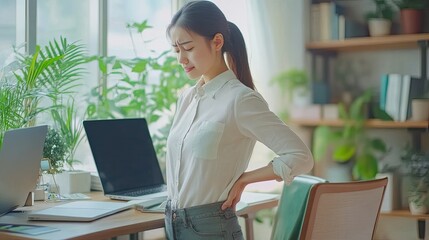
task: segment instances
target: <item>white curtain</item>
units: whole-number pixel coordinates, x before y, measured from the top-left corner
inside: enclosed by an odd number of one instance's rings
[[[285,0],[270,0],[266,1],[254,0],[247,0],[248,5],[249,19],[249,30],[250,36],[248,44],[250,63],[256,86],[266,99],[274,112],[279,112],[286,106],[285,99],[281,99],[281,95],[276,86],[271,86],[269,83],[274,76],[283,71],[293,68],[303,69],[305,65],[304,60],[304,45],[306,34],[305,28],[306,24],[306,14],[303,14],[307,1]]]

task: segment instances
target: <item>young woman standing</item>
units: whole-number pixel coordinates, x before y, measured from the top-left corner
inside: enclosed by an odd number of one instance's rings
[[[167,34],[176,53],[179,62],[189,77],[198,80],[196,84],[182,94],[178,101],[177,109],[167,143],[167,170],[168,198],[165,221],[167,239],[242,239],[243,235],[238,224],[235,208],[246,185],[256,182],[276,179],[290,183],[294,176],[308,172],[313,166],[313,160],[310,151],[300,138],[271,111],[262,96],[254,90],[254,86],[250,72],[244,40],[240,31],[233,23],[227,21],[224,15],[216,5],[208,1],[195,1],[185,5],[175,14],[167,30]],[[260,141],[279,155],[262,168],[245,173],[256,141]]]

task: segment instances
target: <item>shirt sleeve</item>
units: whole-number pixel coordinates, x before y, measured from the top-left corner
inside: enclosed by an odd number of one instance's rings
[[[309,149],[301,139],[271,111],[269,110],[268,105],[261,95],[256,92],[250,92],[240,96],[236,99],[235,114],[239,130],[243,135],[256,140],[264,144],[278,155],[272,161],[273,170],[276,175],[280,177],[288,184],[292,181],[295,176],[307,173],[313,168],[314,163],[312,155]]]

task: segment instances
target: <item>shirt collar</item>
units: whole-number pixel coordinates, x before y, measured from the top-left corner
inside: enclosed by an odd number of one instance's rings
[[[213,98],[219,89],[220,90],[229,80],[236,79],[236,77],[233,71],[232,70],[228,70],[218,75],[214,78],[204,84],[204,80],[202,79],[198,80],[196,91],[198,95],[203,96],[204,94],[208,94],[212,95]]]

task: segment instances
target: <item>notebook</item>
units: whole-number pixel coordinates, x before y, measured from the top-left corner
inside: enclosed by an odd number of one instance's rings
[[[15,129],[7,131],[4,134],[3,143],[0,152],[0,216],[9,212],[20,206],[23,206],[29,193],[34,190],[36,185],[39,174],[40,162],[42,158],[44,143],[47,132],[47,125],[34,127]]]
[[[59,205],[45,209],[37,211],[33,211],[28,214],[28,219],[35,221],[85,221],[83,222],[91,221],[110,215],[123,211],[130,208],[134,207],[138,200],[135,201],[123,202],[90,201],[77,201]]]
[[[167,195],[166,186],[155,151],[146,120],[143,118],[135,118],[131,119],[88,120],[83,121],[85,130],[105,196],[115,199],[122,200],[147,199],[159,198],[161,202],[166,199]]]

